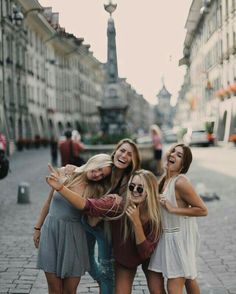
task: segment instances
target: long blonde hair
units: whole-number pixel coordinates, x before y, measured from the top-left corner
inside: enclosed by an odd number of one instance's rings
[[[158,125],[154,124],[150,126],[150,131],[154,131],[159,137],[162,137],[162,132]]]
[[[97,182],[97,181],[88,180],[87,176],[87,172],[94,169],[102,168],[108,166],[112,166],[113,162],[112,164],[111,156],[107,154],[97,154],[99,155],[92,156],[83,166],[76,168],[69,178],[65,181],[64,185],[70,188],[74,186],[85,184],[86,187],[82,196],[85,198],[98,198],[105,194],[108,190],[110,186],[110,176],[107,177]]]
[[[158,199],[158,183],[157,179],[154,174],[150,171],[142,169],[133,173],[130,179],[129,184],[132,182],[134,176],[139,176],[143,183],[144,191],[146,191],[147,195],[144,205],[144,212],[151,226],[151,232],[150,234],[154,235],[155,240],[159,240],[158,239],[161,233],[161,218],[160,205]],[[125,215],[124,218],[124,241],[125,241],[131,233],[134,237],[134,232],[133,227],[127,215]],[[127,194],[129,200],[131,193],[129,190]]]

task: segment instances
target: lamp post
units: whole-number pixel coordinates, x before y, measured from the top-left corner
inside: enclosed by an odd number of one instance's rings
[[[110,17],[108,20],[107,31],[107,55],[106,70],[107,76],[106,81],[104,87],[104,94],[101,103],[98,107],[100,114],[101,124],[101,128],[103,135],[103,137],[108,139],[108,141],[113,140],[118,140],[127,135],[127,126],[126,115],[128,107],[127,98],[122,86],[118,73],[117,53],[116,46],[116,33],[114,20],[112,17],[112,13],[116,10],[117,4],[112,3],[112,0],[109,0],[109,4],[104,4],[104,9],[109,13]]]
[[[109,3],[108,4],[104,4],[104,7],[106,11],[110,14],[110,18],[111,17],[113,12],[116,10],[117,4],[112,3],[112,0],[109,0]]]

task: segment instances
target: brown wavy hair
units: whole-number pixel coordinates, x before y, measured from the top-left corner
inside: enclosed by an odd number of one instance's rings
[[[179,173],[185,174],[187,173],[192,162],[192,152],[189,146],[186,145],[182,143],[178,143],[180,144],[173,145],[167,153],[167,159],[176,147],[182,147],[183,150],[182,165]],[[159,188],[159,192],[161,192],[163,188],[166,177],[165,175],[160,181]]]
[[[132,155],[132,161],[130,165],[125,169],[122,178],[117,187],[117,173],[118,171],[116,167],[113,167],[111,182],[112,183],[110,191],[112,192],[116,189],[118,188],[119,189],[119,193],[117,193],[121,196],[123,196],[126,194],[128,181],[129,181],[130,177],[134,171],[140,169],[141,163],[141,157],[137,146],[135,142],[128,138],[126,138],[119,141],[111,155],[112,162],[113,160],[114,162],[114,156],[117,151],[123,144],[127,143],[131,146],[133,150]]]

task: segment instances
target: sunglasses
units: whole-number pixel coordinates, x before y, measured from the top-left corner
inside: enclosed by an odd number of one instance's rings
[[[142,194],[144,190],[145,189],[141,186],[133,184],[130,184],[128,187],[131,192],[133,192],[135,189],[136,186],[136,191],[140,194]]]

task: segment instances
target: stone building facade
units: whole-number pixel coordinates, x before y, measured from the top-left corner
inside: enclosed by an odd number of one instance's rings
[[[207,1],[193,0],[191,5],[186,24],[187,31],[184,43],[183,57],[180,61],[180,65],[186,65],[186,74],[185,81],[181,89],[179,97],[179,102],[184,100],[188,103],[190,114],[189,119],[195,124],[199,121],[202,125],[210,121],[214,126],[214,131],[219,140],[228,141],[231,134],[236,132],[236,29],[236,0],[211,0]]]
[[[68,128],[77,129],[83,134],[99,132],[101,120],[98,108],[104,96],[104,87],[107,76],[105,65],[94,57],[89,45],[85,44],[83,38],[79,38],[69,33],[60,26],[58,13],[54,13],[50,7],[43,8],[37,0],[17,0],[13,1],[7,0],[1,0],[1,9],[0,20],[1,24],[0,39],[0,131],[6,134],[8,140],[14,144],[21,140],[32,141],[37,136],[48,141],[52,134],[58,137]],[[136,112],[140,113],[142,109],[150,109],[149,103],[134,91],[130,91],[124,99],[129,101],[129,108],[134,115],[127,113],[131,120],[130,124],[132,133],[142,126],[145,119],[145,112],[141,120],[137,122],[137,114],[133,113],[134,106],[140,105]],[[146,115],[146,122],[149,118],[147,110]],[[123,79],[119,79],[123,85]]]

